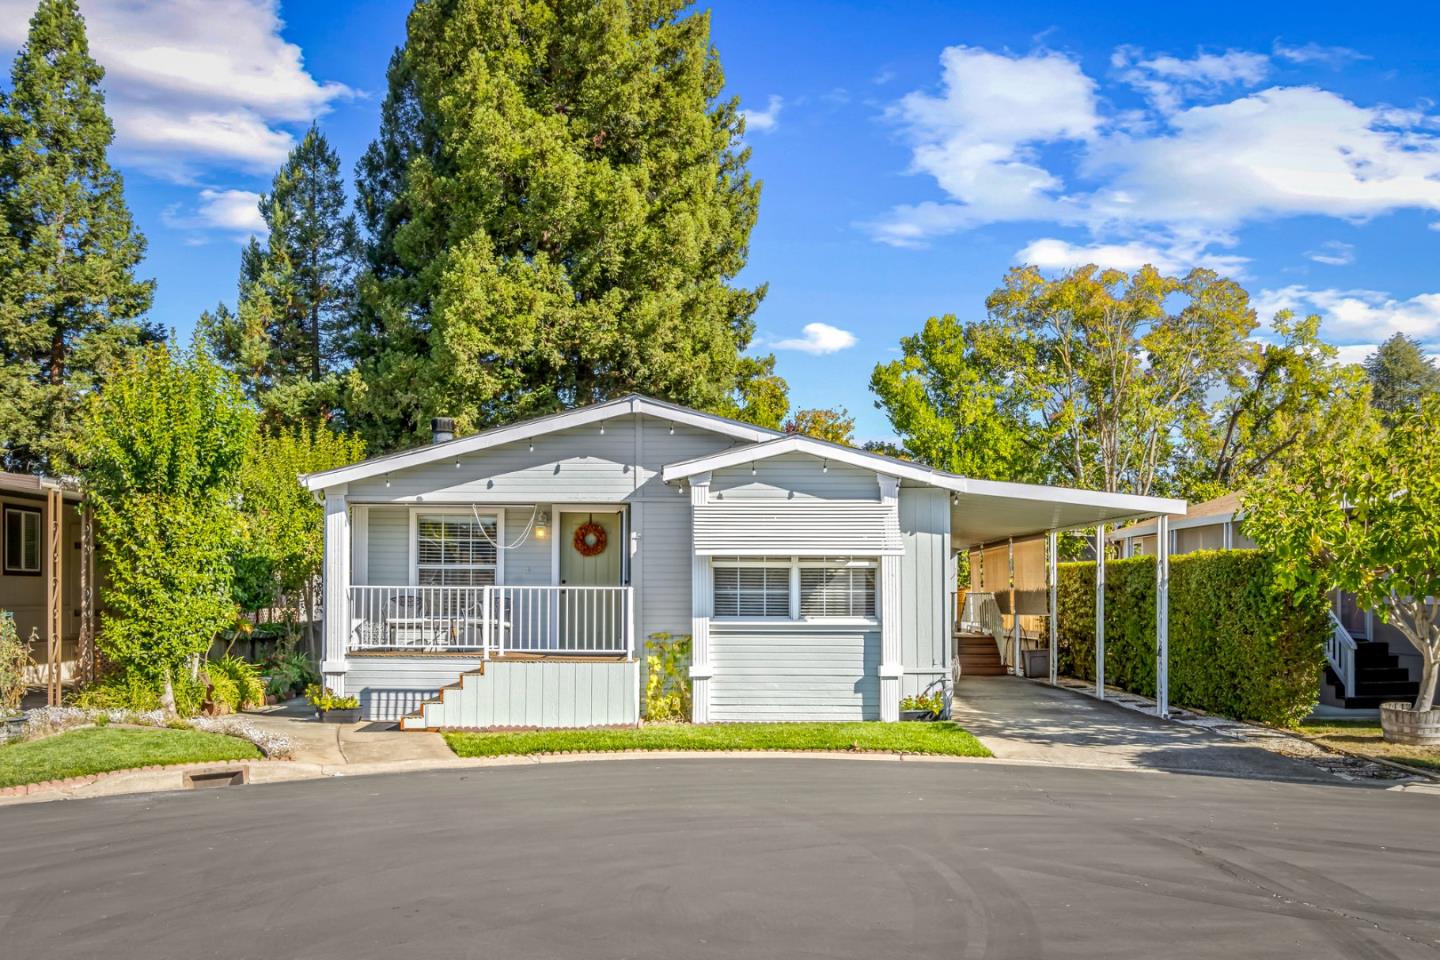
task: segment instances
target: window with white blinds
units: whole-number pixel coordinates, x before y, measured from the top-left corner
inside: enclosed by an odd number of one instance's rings
[[[788,618],[790,607],[790,563],[789,559],[757,558],[752,561],[716,559],[713,571],[714,615],[718,617],[757,618]]]
[[[756,619],[874,619],[876,615],[876,563],[873,559],[837,558],[757,557],[753,558],[717,557],[712,560],[713,614],[716,618]]]
[[[476,586],[495,584],[497,568],[498,520],[497,515],[449,514],[418,514],[415,522],[417,583],[421,585]]]
[[[848,566],[826,567],[802,566],[800,573],[800,611],[803,618],[875,618],[875,566]]]

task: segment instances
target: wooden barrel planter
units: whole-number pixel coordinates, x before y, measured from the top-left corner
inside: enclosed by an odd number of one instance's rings
[[[1380,704],[1380,716],[1383,735],[1386,741],[1407,745],[1440,746],[1440,708],[1417,713],[1409,702],[1389,702]]]

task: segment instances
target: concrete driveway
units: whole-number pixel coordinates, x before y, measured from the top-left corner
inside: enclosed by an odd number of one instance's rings
[[[1440,868],[1436,797],[1355,787],[984,763],[770,759],[638,759],[365,777],[0,808],[0,939],[5,957],[87,958],[302,957],[311,960],[404,957],[720,958],[1153,958],[1159,951],[1196,960],[1261,956],[1321,958],[1434,957],[1440,930],[1434,887]]]
[[[952,717],[982,740],[998,758],[1052,763],[1070,766],[1217,774],[1227,776],[1299,780],[1331,780],[1329,775],[1309,764],[1278,755],[1258,746],[1237,742],[1211,732],[1150,717],[1068,690],[1014,677],[962,678],[955,688]]]

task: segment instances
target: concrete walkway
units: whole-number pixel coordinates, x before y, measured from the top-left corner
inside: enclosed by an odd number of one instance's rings
[[[313,719],[314,710],[302,698],[244,716],[258,728],[287,736],[292,743],[293,761],[330,768],[381,763],[428,763],[455,760],[454,754],[439,734],[426,732],[402,732],[394,722],[362,722],[354,724],[325,723]]]
[[[1330,775],[1309,764],[1278,755],[1259,746],[1229,740],[1211,732],[1147,716],[1070,691],[1015,677],[964,678],[956,685],[951,717],[978,737],[1000,759],[1050,763],[1063,766],[1214,774],[1235,777],[1332,782]]]

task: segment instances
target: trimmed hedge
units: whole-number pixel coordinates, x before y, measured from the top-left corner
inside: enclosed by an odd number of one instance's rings
[[[1316,703],[1324,662],[1324,641],[1330,630],[1325,598],[1289,594],[1276,589],[1272,559],[1261,550],[1189,553],[1171,558],[1169,651],[1171,702],[1239,719],[1292,727],[1310,713]],[[1147,697],[1155,694],[1155,558],[1106,561],[1106,679],[1108,683]],[[1059,564],[1059,664],[1061,672],[1084,679],[1094,680],[1095,566],[1093,562]]]

